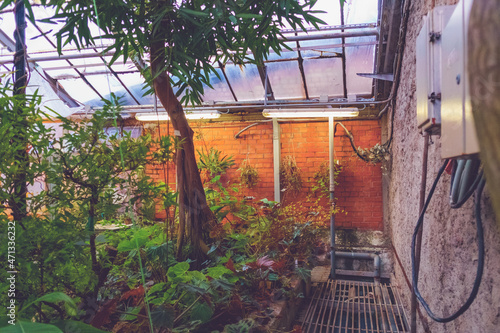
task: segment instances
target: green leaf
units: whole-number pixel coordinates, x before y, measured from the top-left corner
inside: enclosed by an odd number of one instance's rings
[[[214,177],[210,180],[210,183],[213,183],[211,184],[215,183],[220,180],[221,176],[222,175],[218,175]]]
[[[224,208],[224,206],[214,205],[216,206],[211,206],[210,208],[212,211],[213,212],[216,214],[223,208]]]
[[[233,272],[227,268],[223,266],[218,266],[214,267],[211,267],[207,269],[207,275],[215,279],[219,279],[223,277],[224,274],[233,274]]]
[[[52,303],[64,302],[65,308],[68,315],[75,316],[77,308],[75,303],[73,301],[69,296],[62,292],[53,292],[40,297],[27,305],[18,312],[21,313],[26,309],[33,304],[41,303],[42,301]]]
[[[305,268],[299,267],[295,269],[295,274],[300,278],[305,281],[307,281],[311,276],[311,270]]]
[[[228,333],[248,333],[253,332],[252,328],[256,326],[256,324],[254,320],[250,318],[245,319],[241,320],[240,321],[234,324],[230,324],[225,326],[223,332]]]
[[[101,234],[97,235],[97,236],[95,240],[96,243],[103,243],[107,242],[106,237],[104,234]]]
[[[267,205],[272,208],[272,207],[276,205],[277,202],[268,200],[269,199],[265,198],[259,201],[261,202],[266,205]]]
[[[133,237],[129,240],[124,240],[119,243],[117,249],[120,252],[126,252],[134,250],[141,247],[145,244],[146,244],[149,238],[149,232],[146,230],[142,229],[138,231],[137,231]]]
[[[240,13],[242,14],[238,14],[235,16],[242,18],[249,18],[262,19],[263,17],[262,15],[246,13]]]
[[[180,7],[179,12],[182,12],[186,14],[191,15],[202,17],[208,17],[209,15],[208,13],[197,11],[186,8],[181,8]]]
[[[167,284],[165,282],[161,282],[154,285],[148,289],[148,295],[151,295],[156,292],[160,291],[164,291],[164,288],[165,290]]]
[[[71,320],[61,320],[53,323],[53,324],[59,328],[65,333],[105,333],[106,331],[101,330],[90,325],[86,324],[82,322]]]
[[[2,327],[1,330],[2,333],[29,333],[33,332],[40,333],[65,333],[60,329],[53,325],[47,324],[35,323],[23,321],[16,321],[15,325],[10,325],[10,324],[6,327]]]
[[[130,320],[134,320],[137,318],[137,314],[141,311],[142,307],[143,306],[138,306],[134,307],[130,307],[126,309],[126,313],[121,316],[120,319],[121,320],[126,320],[126,321]]]
[[[34,25],[35,23],[35,18],[30,2],[26,0],[24,0],[25,8],[25,9],[28,13],[28,18]]]
[[[185,262],[180,262],[173,266],[168,269],[167,276],[171,278],[173,278],[181,276],[185,274],[189,269],[189,263]]]
[[[210,320],[214,312],[212,308],[208,305],[205,303],[199,303],[194,306],[190,317],[191,321],[195,321],[198,320],[204,323]]]
[[[151,312],[151,318],[153,322],[153,326],[156,328],[161,328],[172,329],[174,324],[175,313],[175,309],[171,306],[167,305],[168,306],[162,306],[158,308]]]
[[[279,275],[274,273],[270,273],[268,276],[268,280],[271,281],[278,281],[279,277]]]

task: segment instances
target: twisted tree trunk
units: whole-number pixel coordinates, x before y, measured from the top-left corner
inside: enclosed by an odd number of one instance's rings
[[[480,146],[480,154],[483,162],[489,191],[491,195],[498,222],[500,223],[500,174],[497,170],[500,170],[500,40],[497,35],[500,30],[500,2],[496,0],[476,0],[473,5],[468,28],[468,68],[472,109],[477,134]]]
[[[180,205],[179,212],[180,226],[178,234],[178,245],[182,246],[186,235],[188,236],[192,247],[191,258],[195,260],[195,265],[199,266],[203,261],[207,248],[202,236],[202,231],[207,229],[210,222],[215,220],[215,216],[208,206],[203,186],[197,166],[193,141],[193,131],[187,121],[183,108],[174,93],[168,75],[164,70],[165,50],[165,45],[163,41],[151,43],[151,69],[153,77],[153,84],[156,94],[169,116],[174,129],[174,133],[182,143],[177,155],[176,165],[178,178]],[[179,257],[182,249],[178,247],[177,252]]]

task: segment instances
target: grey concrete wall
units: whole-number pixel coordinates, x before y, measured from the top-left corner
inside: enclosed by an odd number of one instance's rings
[[[412,233],[418,217],[419,195],[421,176],[422,155],[424,139],[417,129],[416,114],[415,49],[416,37],[422,26],[422,17],[435,5],[452,4],[457,1],[418,0],[412,2],[403,61],[402,77],[397,99],[394,122],[395,127],[392,148],[392,159],[388,166],[389,171],[384,180],[388,200],[385,212],[386,231],[390,234],[395,250],[401,261],[401,267],[395,259],[394,265],[395,281],[401,289],[409,320],[410,292],[404,273],[411,279],[410,248]],[[422,247],[422,261],[420,273],[419,286],[434,313],[441,316],[449,315],[457,310],[466,300],[471,290],[476,273],[477,259],[477,242],[474,212],[474,200],[470,199],[461,209],[456,210],[449,207],[449,197],[450,176],[445,174],[437,188],[425,219]],[[423,311],[431,332],[500,332],[500,229],[493,214],[487,186],[482,200],[486,253],[484,274],[477,298],[466,313],[455,321],[445,324],[433,322]],[[427,194],[442,162],[440,155],[440,138],[433,135],[429,152]],[[418,332],[425,332],[419,317],[418,322]],[[391,123],[385,119],[384,124]]]

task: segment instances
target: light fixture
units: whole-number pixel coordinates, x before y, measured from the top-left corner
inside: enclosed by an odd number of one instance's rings
[[[302,118],[325,117],[353,117],[358,116],[359,112],[358,108],[311,108],[309,109],[264,109],[262,113],[264,117],[275,118]]]
[[[136,113],[135,118],[139,121],[164,121],[170,119],[167,112],[160,112],[156,113],[152,112],[145,113]],[[220,117],[220,113],[216,112],[210,112],[197,111],[191,112],[186,114],[186,118],[191,120],[196,119],[215,119]]]

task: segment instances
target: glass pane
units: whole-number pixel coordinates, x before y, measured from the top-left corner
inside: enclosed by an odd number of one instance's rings
[[[282,62],[267,63],[268,76],[273,90],[275,99],[305,99],[305,93],[299,68],[298,62],[294,60]]]
[[[245,67],[241,67],[234,65],[226,65],[226,73],[228,77],[230,83],[239,101],[243,101],[262,100],[264,97],[264,88],[257,69],[256,65],[246,65]]]
[[[68,93],[71,96],[76,100],[82,104],[87,104],[96,106],[101,105],[100,101],[100,97],[81,79],[77,79],[71,78],[73,79],[61,80],[58,81]]]
[[[374,23],[377,22],[378,14],[378,1],[374,0],[355,0],[347,6],[347,10],[345,10],[345,23],[349,24]]]
[[[134,72],[136,73],[120,74],[119,73],[119,77],[131,92],[134,97],[138,100],[140,104],[145,105],[152,105],[154,102],[154,96],[150,95],[143,96],[149,88],[145,87],[145,83],[143,78],[138,72]],[[132,104],[134,105],[137,103],[133,102]]]
[[[89,75],[85,77],[93,87],[105,98],[110,100],[110,91],[114,93],[120,100],[123,105],[135,105],[137,104],[119,81],[111,73],[106,75]],[[92,103],[101,103],[99,100],[95,101],[88,101]]]
[[[290,51],[284,48],[280,54],[280,55],[271,50],[271,51],[268,57],[268,60],[273,61],[271,60],[284,59],[294,59],[298,56],[296,51]],[[295,42],[289,42],[287,43],[286,43],[289,47],[293,49],[297,47]]]
[[[122,133],[122,129],[124,133],[125,132],[130,133],[132,139],[133,138],[137,138],[141,136],[142,132],[142,126],[124,126],[123,128],[111,127],[109,127],[105,128],[105,133],[107,137],[110,137],[116,134],[119,137],[123,137]]]
[[[347,84],[348,94],[365,95],[372,95],[372,89],[373,79],[359,76],[356,73],[373,73],[374,67],[375,45],[369,45],[367,46],[359,46],[346,48],[346,62]],[[375,39],[375,37],[363,37],[359,38],[350,38],[351,42],[368,42]]]
[[[339,97],[343,96],[342,73],[342,66],[340,58],[327,58],[323,59],[309,59],[304,61],[304,69],[310,98],[317,98],[321,95],[327,95],[330,97]]]
[[[134,65],[132,61],[129,60],[128,59],[126,63],[123,63],[123,59],[119,58],[112,66],[112,69],[116,72],[133,72],[140,76],[136,66]]]
[[[214,89],[212,89],[208,86],[204,86],[204,94],[202,98],[204,102],[213,101],[234,101],[234,98],[231,92],[224,76],[221,69],[216,68],[217,72],[220,78],[217,78],[216,74],[211,74],[210,81]]]
[[[309,57],[316,57],[322,55],[327,55],[341,54],[342,50],[341,45],[343,41],[339,38],[335,39],[328,39],[320,40],[304,41],[300,42],[301,53],[304,58]]]
[[[65,117],[70,115],[72,112],[70,109],[58,96],[51,85],[49,84],[44,76],[42,71],[32,70],[30,78],[30,83],[26,90],[27,94],[34,94],[38,90],[38,95],[42,97],[43,100],[41,105],[41,109],[49,115],[55,117],[58,115]]]

